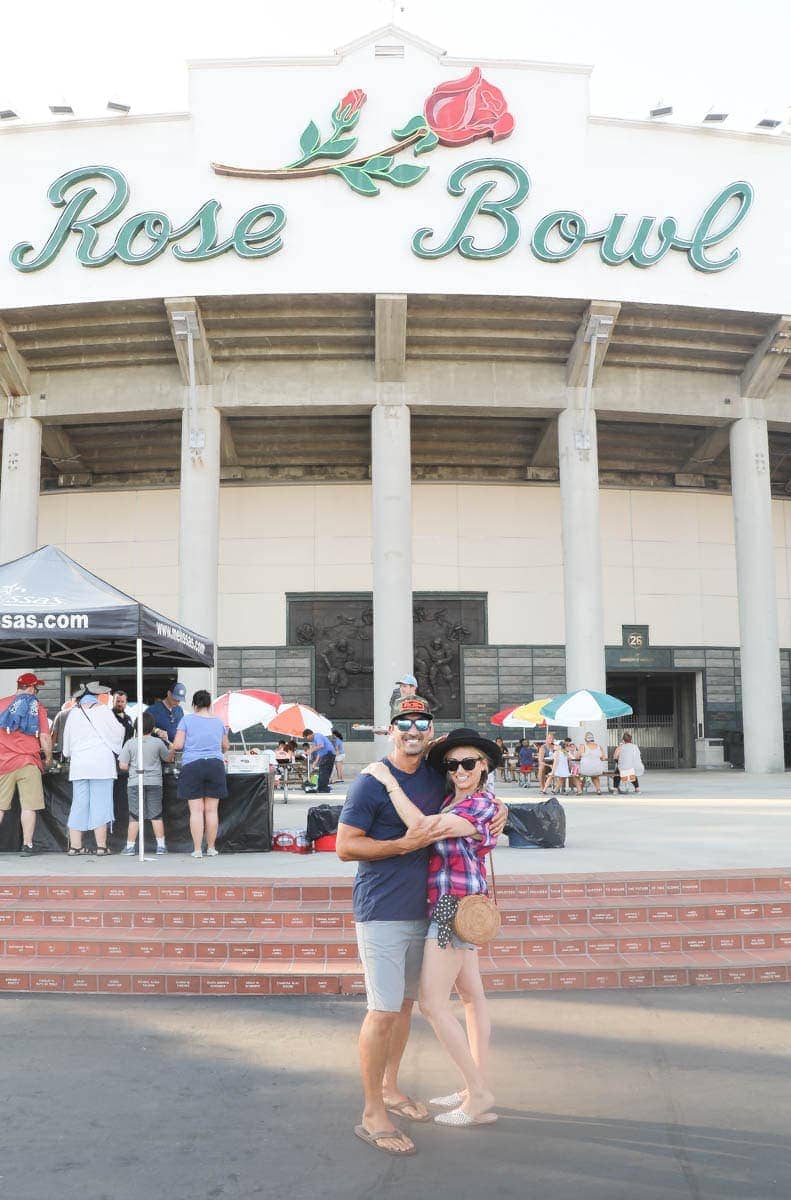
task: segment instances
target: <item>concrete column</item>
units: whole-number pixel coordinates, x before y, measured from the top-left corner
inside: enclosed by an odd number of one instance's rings
[[[592,410],[585,412],[584,389],[568,389],[568,405],[558,416],[558,441],[564,575],[564,590],[567,692],[583,688],[606,691],[605,670],[596,413]],[[606,729],[603,723],[588,726],[602,745],[606,744]],[[578,738],[583,731],[570,729],[570,736]]]
[[[730,450],[740,627],[742,706],[746,770],[763,773],[782,772],[784,768],[783,723],[768,439],[767,422],[764,418],[744,417],[731,426]]]
[[[389,725],[389,698],[396,680],[403,671],[412,672],[413,656],[410,409],[403,401],[399,385],[382,385],[383,398],[372,410],[372,525],[373,547],[373,661],[374,721],[379,728]],[[377,752],[386,753],[387,741],[380,737],[377,741]]]
[[[182,420],[179,555],[179,618],[181,623],[217,642],[219,530],[220,446],[221,437],[220,416],[212,401],[212,387],[196,387],[196,404],[193,414],[186,399]],[[187,688],[189,705],[194,690],[205,688],[214,694],[214,668],[180,668],[179,678]]]
[[[41,422],[27,415],[7,416],[3,423],[3,442],[2,469],[0,475],[0,562],[7,562],[32,552],[38,547],[38,512],[41,466]],[[19,398],[12,402],[17,410],[27,398]]]

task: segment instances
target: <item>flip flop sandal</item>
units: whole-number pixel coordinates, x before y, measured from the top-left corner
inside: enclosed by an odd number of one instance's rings
[[[415,1146],[401,1150],[395,1150],[382,1146],[380,1142],[388,1139],[406,1142],[406,1135],[401,1131],[390,1131],[368,1132],[362,1124],[354,1127],[354,1135],[378,1151],[396,1157],[405,1157],[414,1155],[417,1151]]]
[[[449,1112],[439,1114],[434,1117],[434,1122],[441,1125],[458,1128],[467,1129],[474,1126],[489,1125],[497,1121],[497,1115],[491,1112],[484,1113],[477,1117],[472,1117],[459,1108]]]
[[[461,1092],[455,1092],[447,1095],[430,1099],[429,1104],[435,1107],[447,1109],[455,1109],[459,1107],[465,1098]]]
[[[413,1115],[405,1110],[411,1108],[417,1110],[418,1102],[407,1096],[405,1100],[394,1104],[385,1104],[386,1110],[414,1123],[424,1123],[432,1120],[431,1114],[427,1112],[424,1116]]]

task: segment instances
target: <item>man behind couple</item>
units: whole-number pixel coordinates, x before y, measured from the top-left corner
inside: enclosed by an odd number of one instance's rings
[[[415,1154],[414,1142],[392,1122],[391,1113],[416,1123],[433,1119],[426,1105],[406,1095],[398,1085],[398,1070],[408,1040],[413,1003],[419,996],[421,1009],[462,1075],[463,1089],[432,1101],[446,1111],[434,1118],[439,1123],[463,1128],[496,1121],[486,1070],[490,1026],[475,946],[458,940],[444,916],[443,898],[487,891],[483,858],[505,823],[505,810],[486,789],[487,774],[501,759],[496,745],[473,730],[457,730],[433,743],[433,716],[424,698],[404,695],[393,703],[390,731],[393,749],[386,759],[368,766],[352,785],[340,817],[336,847],[341,860],[359,862],[353,893],[358,945],[365,975],[368,1010],[360,1032],[359,1048],[364,1097],[363,1118],[354,1133],[376,1149],[392,1155]],[[464,1007],[467,1036],[452,1012],[450,995],[455,985]]]

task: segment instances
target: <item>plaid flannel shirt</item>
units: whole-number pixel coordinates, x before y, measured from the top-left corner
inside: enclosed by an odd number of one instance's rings
[[[472,795],[452,808],[453,813],[471,822],[478,836],[447,838],[434,843],[430,851],[428,882],[428,908],[431,916],[439,898],[444,895],[462,896],[487,892],[484,858],[497,841],[491,832],[491,822],[497,811],[493,793],[484,791]],[[453,801],[448,797],[440,812],[449,812]]]

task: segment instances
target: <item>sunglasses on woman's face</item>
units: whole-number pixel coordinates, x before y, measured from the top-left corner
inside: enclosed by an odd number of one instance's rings
[[[426,732],[431,724],[431,718],[418,718],[414,719],[406,718],[398,718],[393,721],[393,726],[399,731],[405,733],[409,731],[413,725],[420,732]]]
[[[466,772],[473,771],[477,763],[484,761],[480,758],[476,758],[470,757],[469,758],[445,760],[443,764],[445,770],[451,773],[455,773],[460,767]]]

